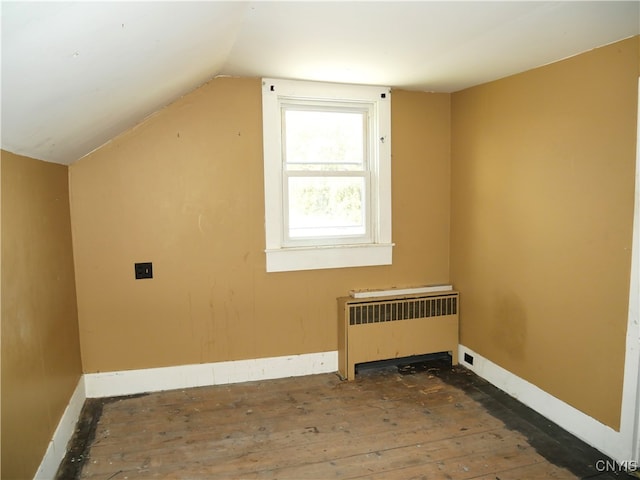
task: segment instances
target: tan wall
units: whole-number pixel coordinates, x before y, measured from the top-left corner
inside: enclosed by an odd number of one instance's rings
[[[80,331],[84,372],[110,371],[337,350],[337,298],[354,288],[375,288],[449,282],[449,197],[450,95],[398,91],[393,93],[393,239],[396,244],[393,266],[280,273],[265,273],[263,174],[261,116],[261,87],[259,79],[217,78],[70,167],[71,199]],[[134,262],[153,261],[154,279],[134,280]]]
[[[452,280],[461,292],[461,343],[510,371],[613,428],[619,429],[629,285],[634,185],[639,36],[538,69],[453,94],[452,99]]]
[[[72,253],[67,167],[18,156],[1,151],[1,233],[2,261],[1,284],[2,298],[1,321],[1,355],[2,479],[32,479],[81,375],[81,367]]]

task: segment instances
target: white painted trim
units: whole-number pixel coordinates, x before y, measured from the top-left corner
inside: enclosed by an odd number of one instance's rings
[[[527,381],[508,371],[465,346],[459,345],[459,357],[462,365],[555,423],[564,429],[618,462],[628,461],[632,459],[632,451],[633,425],[625,425],[622,419],[620,432],[616,431]],[[468,364],[464,360],[465,353],[473,356],[473,365]]]
[[[638,96],[636,152],[635,179],[634,212],[631,258],[631,264],[628,325],[627,329],[623,397],[621,422],[633,425],[632,450],[632,459],[640,464],[640,76],[638,82]]]
[[[392,265],[392,251],[394,244],[365,244],[361,245],[351,245],[308,247],[284,248],[265,251],[267,260],[266,268],[268,272],[275,272],[339,268],[385,265]]]
[[[83,407],[86,397],[84,378],[81,376],[56,429],[33,480],[51,479],[55,478],[56,473],[67,451],[68,444],[73,435]]]
[[[338,368],[338,358],[337,351],[317,353],[221,362],[147,369],[85,374],[85,385],[88,398],[108,397],[184,388],[225,384],[335,372]]]

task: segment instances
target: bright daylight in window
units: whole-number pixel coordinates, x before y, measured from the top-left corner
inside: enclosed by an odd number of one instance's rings
[[[263,79],[263,118],[265,185],[265,216],[267,271],[283,271],[390,264],[392,259],[390,169],[390,93],[389,88]]]

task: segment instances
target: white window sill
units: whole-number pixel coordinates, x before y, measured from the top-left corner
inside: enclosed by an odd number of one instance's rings
[[[354,267],[384,265],[392,265],[392,249],[395,244],[375,244],[303,247],[272,249],[266,249],[266,272],[276,272]]]

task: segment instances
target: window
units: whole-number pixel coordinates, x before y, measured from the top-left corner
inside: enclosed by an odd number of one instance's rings
[[[392,255],[391,228],[390,135],[390,92],[388,88],[263,79],[263,113],[265,192],[265,216],[267,272],[391,264]]]

